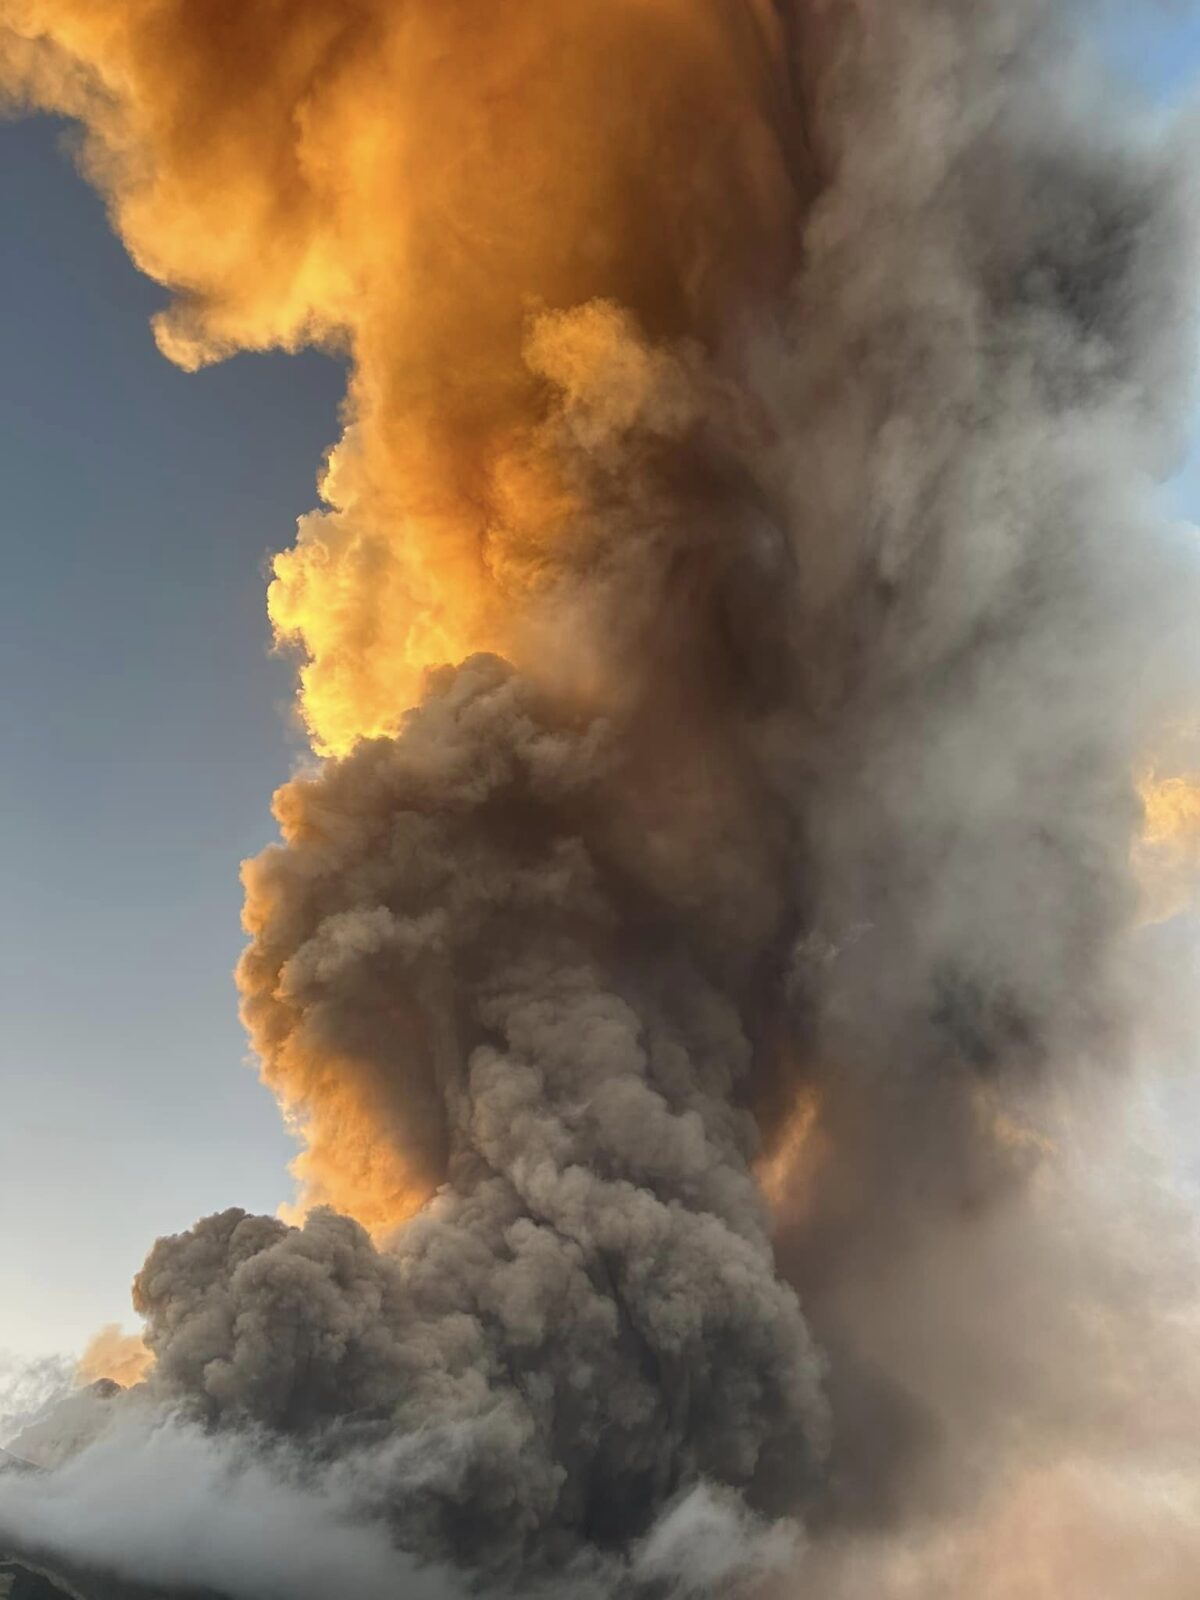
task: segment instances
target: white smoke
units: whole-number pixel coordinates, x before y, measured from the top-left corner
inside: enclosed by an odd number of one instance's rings
[[[234,1600],[321,1600],[344,1591],[348,1575],[362,1600],[392,1600],[399,1593],[416,1600],[451,1600],[462,1591],[446,1575],[419,1570],[399,1556],[383,1528],[355,1517],[351,1495],[335,1485],[306,1486],[281,1455],[264,1455],[251,1441],[217,1440],[167,1420],[134,1420],[112,1431],[49,1476],[7,1475],[0,1477],[0,1543],[37,1555],[45,1551],[81,1570],[96,1569],[146,1585],[218,1591]]]

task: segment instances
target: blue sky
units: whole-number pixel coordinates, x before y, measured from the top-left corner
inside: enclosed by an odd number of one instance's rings
[[[321,356],[245,357],[196,375],[183,375],[157,355],[147,325],[162,293],[135,272],[108,230],[102,208],[61,151],[59,127],[45,119],[0,125],[0,386],[3,576],[0,592],[0,873],[7,911],[0,932],[0,1348],[24,1354],[76,1349],[101,1322],[129,1319],[128,1283],[153,1238],[227,1204],[272,1211],[291,1191],[285,1167],[292,1150],[273,1103],[247,1066],[230,973],[240,947],[238,861],[270,838],[269,797],[302,748],[288,715],[290,668],[267,654],[263,568],[267,554],[290,543],[294,518],[313,504],[315,468],[335,432],[342,373]],[[1114,1],[1104,45],[1130,78],[1160,99],[1181,98],[1200,64],[1200,17]],[[1200,449],[1166,495],[1176,514],[1200,517]]]
[[[1193,103],[1200,72],[1200,4],[1195,0],[1104,0],[1101,10],[1106,20],[1100,45],[1112,65],[1151,100],[1172,110],[1185,109]],[[1200,521],[1200,418],[1192,429],[1192,452],[1164,494],[1168,512],[1182,518]]]
[[[0,468],[4,579],[0,589],[0,871],[6,910],[0,932],[0,1345],[25,1351],[75,1347],[96,1323],[128,1316],[128,1282],[152,1238],[229,1203],[271,1211],[287,1193],[289,1146],[273,1103],[247,1067],[230,974],[240,946],[238,861],[270,838],[269,798],[301,745],[288,721],[291,669],[268,655],[262,566],[270,551],[290,543],[295,517],[315,503],[314,473],[335,432],[342,373],[321,356],[244,358],[189,377],[156,352],[147,322],[163,295],[130,267],[94,196],[75,175],[54,124],[42,118],[0,127],[0,305]]]
[[[1105,21],[1101,43],[1110,61],[1136,84],[1145,89],[1160,102],[1178,101],[1191,91],[1200,59],[1200,7],[1191,0],[1103,0],[1101,11]]]

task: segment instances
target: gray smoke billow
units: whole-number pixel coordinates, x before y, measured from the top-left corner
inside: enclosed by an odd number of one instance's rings
[[[1190,1510],[1170,1527],[1141,1499],[1147,1462],[1195,1506],[1194,1230],[1152,1148],[1125,1147],[1113,1124],[1143,1038],[1131,849],[1140,823],[1135,777],[1195,702],[1196,552],[1154,509],[1153,487],[1176,462],[1194,348],[1195,203],[1183,137],[1140,119],[1088,57],[1088,8],[1015,0],[798,1],[775,6],[789,50],[784,139],[808,172],[787,289],[734,306],[715,332],[670,341],[611,299],[535,315],[525,352],[547,395],[538,440],[572,489],[580,536],[530,623],[520,670],[486,654],[437,672],[400,729],[291,782],[276,802],[286,836],[246,868],[252,938],[240,971],[247,1025],[264,1062],[320,1062],[432,1198],[386,1237],[324,1207],[298,1227],[230,1210],[156,1244],[134,1286],[156,1366],[140,1396],[210,1441],[254,1442],[305,1494],[336,1493],[339,1513],[419,1559],[500,1584],[551,1579],[696,1593],[781,1564],[780,1592],[833,1598],[1027,1595],[1011,1536],[1041,1483],[1076,1535],[1078,1574],[1111,1535],[1123,1554],[1095,1557],[1146,1595],[1175,1600],[1196,1550]],[[808,1139],[765,1203],[755,1166],[782,1156],[805,1107]],[[577,337],[607,355],[586,370],[561,356]],[[1057,1529],[1030,1534],[1051,1571]],[[807,1529],[799,1545],[772,1545],[793,1518]],[[1162,1562],[1121,1567],[1152,1542]]]
[[[603,1544],[624,1538],[691,1478],[750,1483],[772,1450],[787,1448],[789,1467],[813,1472],[828,1430],[819,1372],[793,1292],[775,1275],[764,1209],[747,1168],[755,1143],[749,1115],[733,1101],[751,1057],[735,1005],[691,949],[685,921],[649,907],[642,937],[630,923],[621,861],[605,861],[594,811],[620,757],[596,730],[549,726],[527,686],[492,659],[444,675],[398,740],[375,741],[290,792],[296,840],[258,860],[274,910],[246,957],[251,1025],[264,1032],[312,1027],[367,1071],[391,1065],[445,1168],[439,1194],[380,1252],[356,1222],[318,1210],[300,1230],[232,1211],[155,1247],[134,1288],[157,1362],[154,1387],[214,1420],[390,1442],[383,1501],[406,1545],[487,1565],[570,1553],[580,1537]]]

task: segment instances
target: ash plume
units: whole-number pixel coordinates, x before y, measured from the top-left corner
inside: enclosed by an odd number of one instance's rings
[[[1195,711],[1196,554],[1156,513],[1152,487],[1174,464],[1192,375],[1196,211],[1183,135],[1139,119],[1088,54],[1088,7],[1029,0],[666,0],[504,8],[463,0],[109,4],[0,0],[0,77],[13,96],[79,119],[82,156],[136,262],[176,293],[155,328],[165,354],[189,367],[242,350],[325,342],[349,360],[346,426],[294,548],[276,558],[269,605],[278,638],[302,651],[300,709],[321,761],[276,794],[281,840],[247,865],[242,1012],[265,1076],[305,1141],[295,1222],[226,1211],[154,1246],[133,1290],[154,1364],[135,1401],[221,1448],[251,1448],[414,1558],[489,1581],[693,1593],[750,1580],[800,1595],[1016,1594],[1061,1558],[1048,1525],[1024,1569],[996,1555],[1042,1491],[1082,1526],[1072,1583],[1106,1571],[1170,1600],[1196,1550],[1130,1489],[1153,1470],[1190,1489],[1184,1439],[1197,1411],[1193,1227],[1142,1101],[1151,981],[1138,946],[1144,777]],[[1125,1505],[1122,1556],[1096,1536],[1115,1497]]]

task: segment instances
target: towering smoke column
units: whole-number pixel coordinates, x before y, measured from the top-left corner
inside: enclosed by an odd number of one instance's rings
[[[245,1018],[268,1081],[304,1135],[302,1227],[230,1211],[155,1246],[134,1288],[156,1365],[148,1390],[216,1430],[267,1429],[352,1477],[358,1503],[411,1551],[505,1574],[629,1546],[676,1495],[704,1480],[740,1489],[761,1513],[803,1510],[829,1539],[893,1515],[939,1424],[879,1328],[921,1340],[964,1257],[961,1227],[1011,1270],[987,1219],[1061,1161],[1074,1091],[1108,1082],[1131,1052],[1125,950],[1136,919],[1137,775],[1195,683],[1182,661],[1195,574],[1150,516],[1147,485],[1169,464],[1184,372],[1191,225],[1173,150],[1097,127],[1083,69],[1042,0],[615,0],[583,7],[560,0],[239,0],[0,0],[10,92],[80,120],[83,158],[137,264],[176,291],[156,336],[181,364],[318,340],[349,359],[346,426],[294,548],[276,559],[269,605],[278,637],[302,651],[300,708],[323,764],[276,795],[283,841],[246,866]],[[754,1164],[768,1173],[787,1283],[779,1275]]]
[[[351,358],[346,430],[321,479],[327,508],[303,520],[296,548],[277,558],[269,605],[278,635],[306,650],[300,705],[318,751],[345,753],[360,736],[397,732],[427,667],[493,648],[557,688],[607,695],[642,676],[627,653],[662,618],[659,597],[678,543],[716,549],[690,583],[711,588],[730,538],[713,496],[737,499],[733,484],[653,487],[666,504],[629,509],[649,525],[627,530],[607,488],[581,479],[583,469],[624,476],[623,438],[673,436],[696,451],[709,396],[695,391],[701,348],[680,359],[644,340],[717,339],[748,308],[785,283],[796,249],[797,189],[813,182],[794,108],[784,26],[770,5],[734,0],[632,0],[582,8],[548,0],[512,7],[481,0],[412,4],[303,0],[293,5],[5,4],[7,80],[85,122],[84,165],[109,195],[115,223],[139,266],[178,291],[155,331],[164,353],[190,366],[242,349],[320,340]],[[306,1126],[311,1149],[302,1166],[310,1200],[330,1200],[376,1227],[407,1215],[428,1190],[430,1171],[377,1136],[381,1116],[421,1116],[295,1049],[268,1052],[267,1078]],[[692,655],[694,626],[681,616],[675,657]],[[611,459],[587,465],[582,426]],[[708,532],[680,526],[700,499]],[[672,472],[696,475],[679,449]]]

